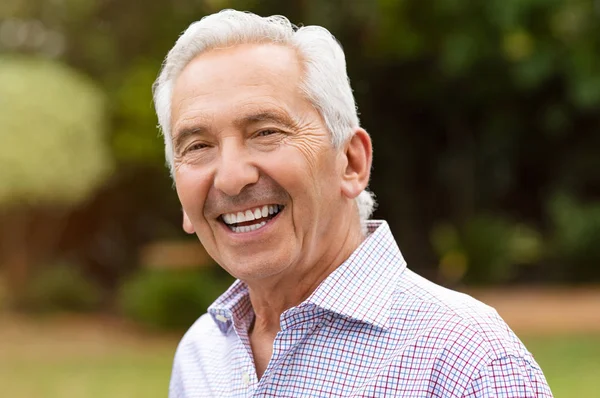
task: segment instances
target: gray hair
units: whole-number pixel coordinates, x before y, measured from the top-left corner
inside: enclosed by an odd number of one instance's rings
[[[251,13],[232,10],[224,10],[218,13],[207,16],[192,24],[188,28],[179,38],[166,57],[161,71],[153,87],[154,103],[160,126],[164,136],[166,161],[174,178],[173,150],[171,134],[171,102],[174,82],[187,64],[200,54],[212,49],[250,43],[274,43],[289,46],[297,50],[303,63],[305,73],[300,89],[321,115],[330,133],[333,146],[339,149],[351,136],[352,131],[359,126],[357,111],[346,69],[345,55],[339,43],[327,29],[317,26],[296,27],[284,16],[261,17]],[[364,231],[366,221],[372,214],[375,204],[374,195],[365,189],[356,199],[360,219]]]

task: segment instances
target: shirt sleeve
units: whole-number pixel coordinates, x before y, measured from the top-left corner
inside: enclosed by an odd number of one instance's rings
[[[180,366],[180,364],[176,355],[172,369],[171,379],[169,385],[169,391],[168,398],[180,398],[184,397]]]
[[[476,377],[472,379],[462,398],[482,398],[486,397],[507,398],[549,398],[553,397],[552,393],[544,376],[542,371],[535,362],[532,363],[522,358],[514,356],[508,356],[494,360],[490,363],[478,373]]]

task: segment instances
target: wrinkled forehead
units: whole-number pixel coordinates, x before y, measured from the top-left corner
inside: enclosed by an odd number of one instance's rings
[[[259,44],[245,44],[222,48],[211,49],[196,56],[186,65],[175,80],[174,91],[189,87],[190,82],[194,82],[194,87],[203,84],[212,89],[234,85],[263,84],[271,83],[278,84],[289,83],[300,78],[301,74],[301,62],[296,50],[288,46],[270,43],[261,43]]]
[[[210,120],[216,114],[226,112],[233,114],[253,108],[263,111],[270,109],[274,111],[292,114],[310,112],[310,108],[314,109],[301,90],[301,65],[295,50],[289,47],[275,44],[252,44],[212,50],[196,57],[186,66],[175,82],[171,105],[171,128],[175,131],[178,124],[189,119],[199,119]]]

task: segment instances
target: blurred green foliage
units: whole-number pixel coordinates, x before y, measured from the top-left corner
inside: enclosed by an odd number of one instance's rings
[[[50,58],[88,76],[105,94],[111,155],[117,166],[111,182],[73,217],[62,239],[63,247],[81,257],[107,287],[114,287],[131,266],[139,246],[154,239],[179,237],[180,214],[164,162],[152,104],[151,85],[168,50],[190,22],[226,7],[249,10],[262,15],[281,14],[302,25],[320,24],[330,29],[343,45],[363,125],[374,140],[374,167],[371,186],[380,204],[375,216],[388,220],[412,269],[430,275],[442,274],[443,280],[493,283],[528,281],[559,282],[600,281],[597,263],[595,211],[600,201],[600,28],[600,2],[595,0],[385,0],[363,1],[329,0],[251,1],[245,0],[112,1],[90,0],[4,0],[0,6],[0,51]],[[24,142],[45,145],[43,137],[69,134],[63,131],[35,135],[25,125]],[[57,186],[80,184],[70,177],[86,170],[77,157],[67,163],[76,165]],[[99,109],[90,112],[90,129],[96,129]],[[14,149],[7,155],[30,160]],[[10,86],[23,79],[10,77]],[[568,199],[560,199],[555,193],[564,193]],[[36,97],[26,93],[21,101]],[[73,90],[68,97],[80,98]],[[94,102],[83,100],[77,107]]]
[[[16,303],[16,307],[29,311],[45,313],[56,312],[89,312],[99,309],[103,296],[102,291],[90,279],[83,275],[80,269],[73,263],[63,262],[46,266],[35,274],[20,302]]]
[[[113,109],[116,122],[116,127],[114,132],[113,145],[115,157],[119,160],[147,163],[161,163],[164,158],[164,150],[162,139],[158,138],[154,109],[151,101],[140,101],[140,99],[147,98],[149,94],[149,89],[152,85],[156,77],[156,64],[147,62],[135,64],[124,72],[124,79],[123,84],[119,86],[115,92],[116,102]]]
[[[568,267],[560,267],[560,279],[574,280],[585,282],[600,279],[600,203],[588,204],[579,203],[571,197],[563,194],[552,197],[549,203],[549,213],[554,227],[548,251],[557,264],[568,264]]]
[[[197,318],[205,312],[210,304],[231,284],[232,280],[213,267],[197,270],[145,269],[137,273],[121,287],[119,300],[120,306],[124,314],[133,320],[150,327],[158,329],[168,329],[183,330],[190,327]]]
[[[103,93],[93,82],[60,63],[31,57],[3,56],[0,60],[0,137],[3,144],[0,148],[0,204],[11,205],[18,203],[76,203],[88,197],[108,177],[112,164],[106,141],[106,118]]]
[[[511,221],[505,217],[490,215],[480,215],[467,221],[460,229],[448,224],[440,224],[432,229],[431,240],[432,244],[440,258],[440,276],[444,281],[454,283],[461,281],[468,283],[504,283],[514,280],[519,271],[519,267],[536,264],[542,259],[544,241],[540,233],[531,227]]]

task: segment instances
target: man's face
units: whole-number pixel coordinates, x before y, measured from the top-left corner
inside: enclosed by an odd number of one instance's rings
[[[333,256],[343,243],[345,231],[339,227],[353,200],[341,188],[343,173],[347,163],[342,153],[332,147],[329,134],[320,115],[300,92],[301,66],[295,51],[287,47],[271,44],[237,46],[203,53],[187,65],[175,83],[172,104],[172,126],[174,149],[176,189],[184,211],[184,229],[188,232],[195,232],[208,252],[219,264],[236,277],[246,281],[280,275],[313,267]]]

